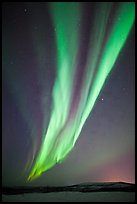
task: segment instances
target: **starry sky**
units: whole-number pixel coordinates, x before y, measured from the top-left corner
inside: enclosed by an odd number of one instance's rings
[[[64,161],[54,166],[35,180],[29,183],[25,181],[30,171],[31,163],[41,146],[41,142],[43,139],[43,133],[48,127],[52,110],[52,92],[56,78],[56,70],[58,58],[58,51],[56,39],[56,34],[58,31],[58,26],[53,21],[53,16],[51,15],[48,3],[9,3],[3,3],[2,10],[2,179],[3,185],[66,185],[84,182],[103,182],[114,181],[135,182],[135,98],[135,33],[133,25],[122,50],[119,55],[99,95],[91,112],[88,117],[76,142],[74,147]],[[89,45],[90,34],[94,33],[94,25],[91,21],[98,11],[99,3],[80,3],[81,11],[80,18],[73,17],[77,20],[75,24],[70,20],[69,22],[71,30],[73,27],[72,33],[78,34],[79,39],[76,43],[79,51],[79,60],[78,64],[82,65],[79,70],[83,73],[87,51],[92,44]],[[118,3],[114,3],[112,12],[108,19],[107,30],[105,34],[106,40],[117,12]],[[81,88],[79,74],[78,78],[77,91]],[[72,57],[75,52],[75,48],[72,52]],[[65,17],[67,20],[67,12]],[[104,7],[102,6],[102,13]]]

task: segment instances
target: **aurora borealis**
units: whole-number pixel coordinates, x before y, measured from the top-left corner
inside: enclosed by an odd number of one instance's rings
[[[47,3],[35,4],[27,3],[21,7],[17,3],[15,11],[19,7],[23,10],[28,19],[26,27],[27,31],[25,35],[26,41],[25,45],[21,42],[15,44],[15,49],[12,54],[12,37],[16,41],[16,35],[9,38],[6,36],[12,32],[9,27],[10,33],[4,28],[8,25],[3,23],[4,27],[3,32],[7,33],[3,38],[3,73],[4,83],[8,84],[8,89],[14,100],[23,121],[29,132],[29,138],[24,139],[29,147],[24,153],[27,156],[22,165],[26,172],[25,179],[29,181],[40,176],[43,177],[43,173],[50,169],[59,163],[63,164],[68,155],[70,156],[81,135],[81,133],[88,119],[92,113],[98,102],[100,95],[105,87],[110,86],[110,93],[113,88],[109,83],[109,77],[113,75],[113,72],[116,68],[116,63],[126,44],[134,23],[135,13],[134,3],[108,3],[104,2],[100,3],[74,3]],[[93,159],[92,163],[84,165],[91,165],[94,171],[98,165],[101,165],[106,162],[114,160],[125,152],[129,152],[131,147],[127,145],[129,142],[121,147],[122,151],[118,148],[115,152],[112,147],[111,154],[104,158]],[[15,57],[17,52],[18,54],[18,59],[8,65],[9,56]],[[18,35],[24,37],[24,33],[19,35],[21,27],[16,27]],[[22,51],[29,61],[22,60],[23,56]],[[13,71],[13,75],[11,72],[10,66],[14,66]],[[90,134],[90,139],[92,144],[92,136],[95,139],[94,135]],[[92,156],[96,155],[96,149],[92,152]],[[18,53],[21,45],[22,52]],[[106,108],[110,113],[112,109]],[[21,60],[26,62],[21,65]],[[107,151],[111,151],[110,146]],[[24,17],[24,26],[26,21]],[[29,41],[29,47],[26,46]],[[83,160],[83,166],[86,161]],[[90,125],[92,127],[92,120]],[[97,129],[100,128],[98,124]],[[78,170],[81,172],[82,168]]]
[[[109,15],[111,4],[104,3],[99,5],[100,10],[103,8],[104,13],[103,15],[98,17],[98,13],[100,15],[101,11],[96,14],[97,22],[94,23],[100,25],[95,30],[93,37],[95,39],[98,34],[98,43],[94,40],[94,43],[91,48],[92,54],[88,56],[84,67],[80,64],[75,63],[80,60],[76,58],[79,49],[77,48],[78,42],[78,34],[75,30],[75,24],[73,24],[74,28],[70,25],[74,20],[76,25],[80,15],[80,3],[50,3],[51,11],[56,28],[56,37],[58,54],[57,75],[53,89],[53,109],[51,113],[51,117],[48,128],[42,143],[42,146],[34,167],[29,177],[29,179],[36,177],[53,166],[57,163],[62,161],[74,146],[77,139],[86,120],[90,113],[107,77],[115,62],[119,53],[123,46],[134,21],[134,4],[127,4],[121,3],[118,9],[117,15],[112,26],[112,29],[108,35],[108,39],[104,42],[104,46],[100,59],[99,56],[101,50],[105,32],[106,30],[106,26]],[[121,21],[118,21],[119,17]],[[81,71],[81,66],[83,70]]]

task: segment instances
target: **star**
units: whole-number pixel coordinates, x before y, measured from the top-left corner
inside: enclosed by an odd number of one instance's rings
[[[102,101],[105,101],[103,100],[105,99],[101,98]]]
[[[34,29],[37,30],[39,28],[36,26],[34,26]]]
[[[14,18],[13,23],[16,23],[18,21],[15,19]]]

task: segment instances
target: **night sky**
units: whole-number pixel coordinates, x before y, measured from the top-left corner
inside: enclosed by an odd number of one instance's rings
[[[3,3],[2,8],[2,178],[3,185],[66,185],[84,182],[107,182],[111,181],[135,182],[135,78],[135,33],[133,25],[125,43],[117,58],[115,63],[104,84],[91,112],[88,117],[74,146],[63,162],[57,164],[43,174],[35,180],[31,182],[26,182],[32,167],[32,162],[36,161],[36,157],[41,147],[44,136],[48,127],[53,108],[53,91],[58,69],[58,57],[59,49],[64,49],[65,40],[59,47],[57,41],[57,32],[62,24],[56,20],[54,13],[55,5],[52,14],[48,3],[24,3]],[[94,34],[97,26],[100,27],[98,16],[100,11],[102,16],[105,11],[103,5],[101,11],[99,3],[80,3],[81,11],[75,12],[77,5],[69,5],[69,11],[61,9],[67,15],[61,20],[68,23],[68,30],[66,29],[68,44],[66,43],[71,50],[68,59],[76,58],[74,65],[76,65],[76,75],[68,75],[68,82],[64,78],[64,94],[66,97],[66,104],[63,102],[62,111],[71,98],[70,119],[74,114],[79,103],[82,85],[83,76],[87,68],[86,63],[95,58],[96,54],[94,49],[91,51],[94,53],[92,57],[88,56],[92,47],[98,43],[98,39],[94,38]],[[117,15],[119,3],[113,3],[108,19],[103,42],[103,47],[111,31],[111,27]],[[69,97],[70,91],[66,88],[67,82],[71,85],[73,81],[75,82],[73,88],[73,97]],[[53,149],[50,157],[54,155],[56,148]],[[92,20],[97,16],[96,23]],[[60,97],[59,107],[63,98]],[[100,50],[100,56],[104,51]],[[90,41],[90,37],[95,42]],[[98,58],[97,65],[100,59]],[[90,72],[87,72],[90,77]]]

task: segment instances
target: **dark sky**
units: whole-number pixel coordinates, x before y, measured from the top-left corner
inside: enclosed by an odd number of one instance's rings
[[[28,174],[27,164],[32,160],[32,147],[34,140],[39,147],[42,136],[43,124],[45,124],[44,129],[47,130],[48,122],[50,117],[52,100],[52,90],[56,75],[57,52],[56,48],[55,35],[56,29],[53,24],[48,9],[47,4],[43,3],[3,3],[2,10],[2,173],[3,185],[29,185],[26,181]],[[134,25],[125,44],[97,100],[95,105],[84,126],[74,148],[64,162],[55,166],[43,174],[38,179],[33,181],[30,185],[64,185],[73,184],[83,182],[99,182],[116,181],[135,182],[135,176],[134,174],[135,168],[135,113],[135,36]],[[82,28],[86,30],[93,23],[85,21],[91,16],[89,6],[93,9],[93,4],[83,4],[84,10],[87,14],[83,15]],[[87,31],[79,33],[83,39],[89,38]],[[84,41],[85,45],[84,49],[86,51],[88,42]],[[85,53],[81,52],[83,57]]]

